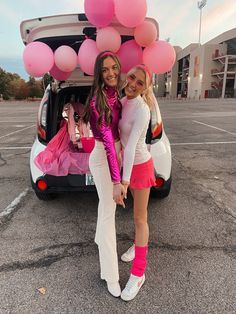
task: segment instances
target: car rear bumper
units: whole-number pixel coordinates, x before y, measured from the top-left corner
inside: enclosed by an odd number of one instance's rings
[[[75,175],[59,176],[43,175],[38,178],[35,183],[31,177],[31,180],[32,188],[37,192],[48,194],[49,193],[65,192],[74,191],[96,191],[95,185],[86,185],[86,175]],[[43,190],[41,190],[37,187],[37,183],[39,179],[43,179],[46,183],[47,185],[47,189]]]

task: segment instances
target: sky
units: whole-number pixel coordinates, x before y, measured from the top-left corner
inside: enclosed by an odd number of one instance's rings
[[[29,75],[25,72],[22,60],[22,55],[25,47],[22,42],[19,29],[20,24],[23,20],[53,15],[69,13],[80,13],[84,12],[84,0],[59,0],[55,1],[45,0],[0,0],[0,67],[9,72],[18,74],[27,81]],[[183,49],[191,43],[197,43],[198,41],[200,14],[197,4],[198,0],[147,0],[148,11],[147,16],[155,19],[159,24],[159,39],[165,40],[169,39],[169,42],[174,46],[179,46]],[[236,27],[236,0],[207,0],[207,4],[202,10],[202,20],[201,43],[203,44],[226,31]]]

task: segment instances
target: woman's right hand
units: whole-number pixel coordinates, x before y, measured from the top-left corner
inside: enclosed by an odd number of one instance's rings
[[[115,203],[120,205],[124,208],[125,208],[124,197],[126,193],[125,194],[125,189],[123,185],[120,183],[116,183],[118,184],[113,184],[113,199],[115,202]]]
[[[122,181],[122,184],[124,188],[124,197],[126,200],[128,191],[129,183],[129,182]]]

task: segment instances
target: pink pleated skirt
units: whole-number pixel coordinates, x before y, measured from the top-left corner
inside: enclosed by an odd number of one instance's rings
[[[155,185],[154,166],[152,158],[151,157],[148,161],[140,164],[134,165],[132,171],[130,181],[130,188],[133,189],[142,189],[149,188]]]

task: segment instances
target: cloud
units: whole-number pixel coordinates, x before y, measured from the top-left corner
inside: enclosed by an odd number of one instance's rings
[[[171,43],[175,45],[180,45],[184,47],[191,43],[198,42],[199,26],[199,11],[197,8],[197,2],[189,1],[177,2],[173,1],[171,5],[166,3],[161,3],[159,14],[160,14],[160,27],[162,38],[171,37]],[[235,27],[236,15],[236,0],[218,0],[211,3],[209,1],[202,11],[202,24],[201,41],[202,43],[208,41],[227,30]],[[154,4],[150,4],[152,7],[152,12],[154,12]]]
[[[16,24],[16,20],[17,22],[20,18],[20,16],[19,12],[14,9],[10,8],[6,2],[1,2],[0,5],[1,19],[8,21],[8,22]]]
[[[203,18],[203,23],[205,28],[208,32],[217,30],[219,34],[222,32],[219,26],[219,22],[220,20],[220,25],[223,25],[228,22],[229,19],[234,17],[234,21],[236,21],[236,1],[234,0],[222,0],[221,3],[214,7],[205,14]]]
[[[159,24],[160,34],[160,39],[165,39],[170,38],[170,42],[175,45],[181,45],[184,43],[188,44],[192,39],[193,35],[192,33],[186,34],[189,24],[193,23],[193,21],[198,21],[197,16],[197,8],[196,4],[191,1],[187,1],[181,2],[177,0],[173,1],[158,1],[148,0],[148,16],[153,17],[157,20]],[[195,8],[193,11],[193,6]]]

